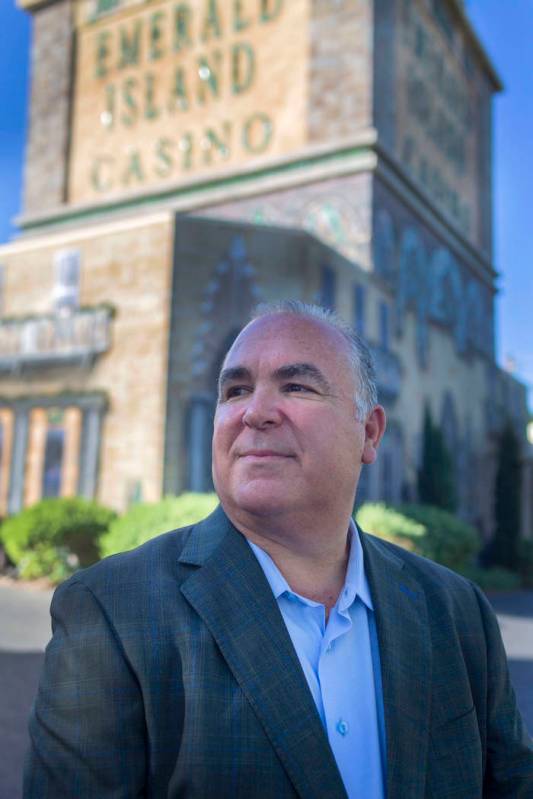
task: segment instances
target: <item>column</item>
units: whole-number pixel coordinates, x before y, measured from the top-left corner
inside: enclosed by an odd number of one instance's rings
[[[24,406],[18,406],[15,411],[15,417],[13,443],[13,455],[11,461],[11,468],[9,486],[8,513],[13,514],[22,509],[23,503],[25,468],[28,434],[28,409]]]

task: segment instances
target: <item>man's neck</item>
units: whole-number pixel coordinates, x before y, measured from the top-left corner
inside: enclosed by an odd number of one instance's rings
[[[349,532],[350,516],[333,520],[323,520],[323,524],[311,519],[251,519],[239,514],[239,518],[230,518],[233,523],[248,539],[266,552],[272,559],[294,592],[325,605],[327,614],[335,603],[344,584],[349,554]]]

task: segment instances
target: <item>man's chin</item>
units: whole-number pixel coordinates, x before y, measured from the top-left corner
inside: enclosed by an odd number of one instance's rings
[[[260,487],[252,484],[237,491],[232,499],[232,504],[237,513],[246,514],[258,517],[267,516],[271,517],[276,516],[288,510],[287,495],[287,487],[270,485]]]

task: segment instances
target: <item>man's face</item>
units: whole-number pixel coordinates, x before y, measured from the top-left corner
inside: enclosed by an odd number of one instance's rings
[[[355,385],[346,342],[339,333],[320,321],[283,314],[277,314],[256,319],[242,331],[227,356],[221,375],[221,390],[215,418],[213,442],[213,479],[219,498],[231,517],[246,514],[271,516],[295,512],[322,513],[330,507],[351,507],[361,464],[374,461],[377,442],[371,441],[365,421],[358,421],[355,403]]]

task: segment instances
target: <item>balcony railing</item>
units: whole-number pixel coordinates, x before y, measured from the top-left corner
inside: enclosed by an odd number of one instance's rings
[[[401,366],[399,358],[392,352],[381,347],[376,344],[370,344],[370,349],[374,362],[379,399],[385,401],[391,401],[397,398],[401,387]]]
[[[96,357],[109,349],[110,343],[110,323],[113,311],[108,307],[96,307],[84,309],[68,309],[57,313],[28,318],[0,320],[0,372],[17,374],[23,371],[69,365],[89,366]]]

